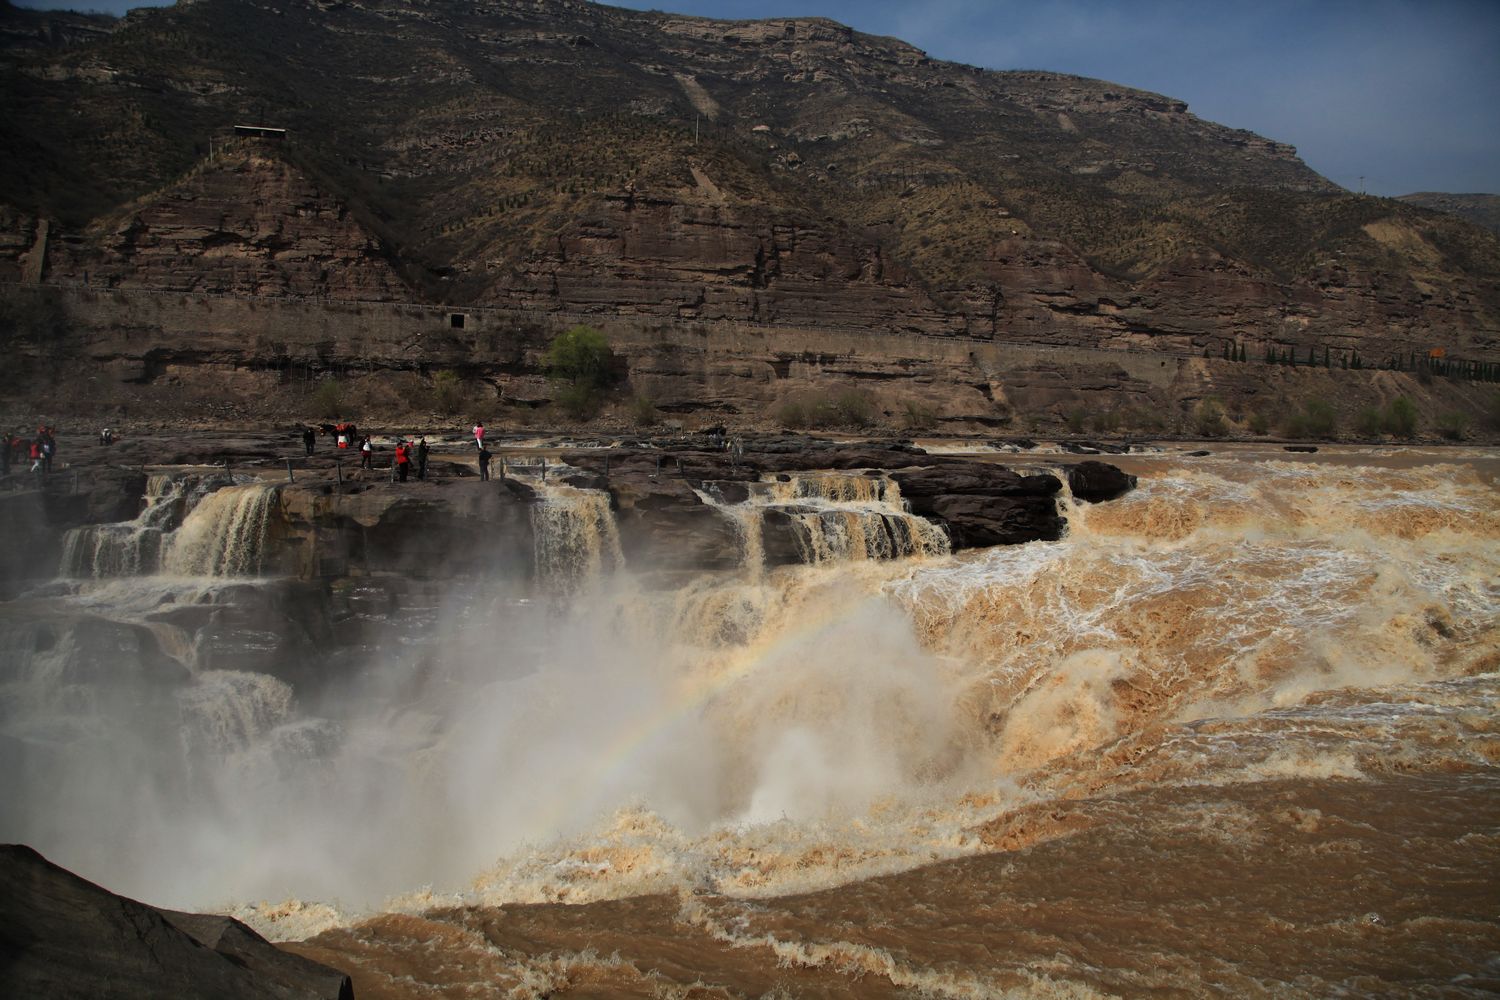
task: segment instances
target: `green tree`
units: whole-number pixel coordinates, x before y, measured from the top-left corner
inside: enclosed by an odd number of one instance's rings
[[[546,360],[549,376],[574,386],[594,390],[604,389],[611,380],[613,355],[603,332],[586,325],[578,325],[557,336],[548,348]]]
[[[588,325],[578,325],[557,336],[548,348],[546,359],[548,376],[560,384],[555,397],[562,410],[575,419],[588,419],[598,412],[603,390],[613,381],[613,354],[602,332]]]

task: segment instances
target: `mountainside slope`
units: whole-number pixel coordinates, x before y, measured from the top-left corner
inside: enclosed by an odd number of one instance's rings
[[[1475,357],[1494,349],[1500,329],[1500,247],[1494,236],[1447,215],[1342,191],[1305,166],[1289,146],[1196,118],[1180,101],[1108,83],[1042,72],[996,72],[932,60],[914,47],[816,18],[729,22],[617,9],[577,0],[276,0],[201,0],[134,13],[108,33],[42,32],[43,14],[0,9],[0,84],[16,97],[0,108],[0,134],[14,154],[0,162],[13,257],[35,243],[25,226],[45,217],[83,246],[47,258],[50,281],[81,282],[84,260],[117,254],[108,282],[152,285],[197,263],[122,253],[118,232],[132,204],[149,215],[150,193],[223,168],[204,161],[237,122],[288,128],[288,141],[254,151],[305,178],[358,228],[285,251],[294,273],[203,275],[199,289],[394,298],[699,320],[868,326],[1047,343],[1191,351],[1233,340],[1261,349],[1325,347],[1383,357],[1436,346]],[[307,269],[373,268],[379,276],[305,281]],[[231,225],[218,240],[249,253]],[[241,197],[257,201],[251,177]]]

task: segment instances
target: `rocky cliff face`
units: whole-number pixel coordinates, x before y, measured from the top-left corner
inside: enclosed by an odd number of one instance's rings
[[[163,291],[188,291],[245,296],[398,299],[410,294],[377,241],[353,218],[348,207],[317,186],[268,147],[256,142],[244,142],[204,163],[191,176],[104,219],[80,236],[52,240],[47,249],[46,278],[58,283]]]
[[[1285,144],[1200,119],[1173,98],[1055,73],[990,71],[940,62],[895,39],[873,38],[826,20],[715,21],[572,2],[284,3],[272,9],[240,0],[202,0],[136,14],[93,42],[0,47],[0,84],[15,98],[0,109],[0,133],[14,154],[0,161],[0,278],[101,287],[256,296],[440,302],[635,323],[625,338],[660,337],[659,357],[634,352],[644,376],[673,367],[666,348],[690,355],[699,324],[752,323],[799,331],[890,331],[1051,348],[1220,356],[1230,342],[1255,359],[1272,350],[1380,360],[1442,348],[1450,357],[1493,361],[1500,335],[1500,241],[1454,218],[1388,200],[1349,195],[1308,169]],[[285,146],[225,150],[224,138],[249,107],[289,133]],[[407,342],[401,367],[453,364],[432,337]],[[160,357],[186,356],[166,322],[132,332]],[[362,342],[317,351],[325,372],[371,362]],[[500,385],[529,346],[506,333],[505,361],[473,374]],[[941,387],[951,396],[996,392],[995,378],[981,370]],[[246,370],[265,361],[228,345],[220,361]],[[1075,391],[1099,384],[1094,375],[1054,365]],[[7,9],[16,39],[35,25]]]

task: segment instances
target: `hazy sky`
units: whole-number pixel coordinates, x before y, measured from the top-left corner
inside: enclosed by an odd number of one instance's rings
[[[999,69],[1046,69],[1099,78],[1184,99],[1201,117],[1293,144],[1308,165],[1350,189],[1392,196],[1421,190],[1500,193],[1500,0],[1255,0],[1246,4],[1207,0],[705,0],[616,0],[616,5],[728,18],[824,15],[870,33],[897,36],[939,58]],[[143,4],[105,0],[21,0],[24,6],[121,10]]]

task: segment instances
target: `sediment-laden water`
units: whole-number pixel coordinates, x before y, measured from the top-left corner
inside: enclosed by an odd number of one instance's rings
[[[181,652],[107,683],[78,683],[96,656],[73,631],[67,649],[28,650],[1,695],[8,761],[6,831],[106,885],[162,904],[227,907],[269,934],[354,973],[360,995],[919,996],[1482,996],[1500,988],[1500,520],[1494,457],[1477,452],[1349,452],[1297,461],[1261,456],[1130,458],[1140,488],[1108,505],[1069,505],[1065,540],[951,555],[920,539],[901,552],[827,543],[810,566],[762,570],[748,541],[745,569],[657,592],[635,586],[596,498],[553,495],[535,511],[546,601],[508,587],[437,602],[404,640],[370,648],[356,671],[313,698],[268,675],[199,668]],[[892,538],[900,503],[871,478],[856,497],[825,486],[768,485],[744,505],[803,505],[823,538]],[[168,585],[182,603],[224,584],[200,575],[254,565],[246,556],[203,555],[193,579],[99,582],[65,599],[166,628],[145,592]],[[253,524],[254,501],[225,494],[224,515]],[[245,552],[217,541],[174,552]],[[188,680],[157,681],[185,662]]]

